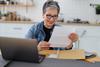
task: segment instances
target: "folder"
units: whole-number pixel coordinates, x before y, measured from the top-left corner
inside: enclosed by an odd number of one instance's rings
[[[52,57],[50,58],[63,59],[85,59],[85,55],[84,50],[80,49],[76,49],[78,50],[59,50],[59,54],[57,51],[58,50],[44,50],[39,52],[39,53],[47,56],[48,59],[48,56],[53,54],[57,54],[57,57]]]

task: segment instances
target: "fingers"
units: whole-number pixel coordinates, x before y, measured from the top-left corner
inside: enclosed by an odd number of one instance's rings
[[[48,50],[50,46],[50,44],[48,42],[44,41],[40,42],[38,45],[38,49],[41,50]]]
[[[42,43],[41,41],[39,45],[42,47],[49,47],[50,45],[48,42],[44,41],[42,41]]]

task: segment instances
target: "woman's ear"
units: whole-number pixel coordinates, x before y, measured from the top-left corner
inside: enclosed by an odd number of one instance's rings
[[[44,18],[44,14],[42,14],[43,19]]]

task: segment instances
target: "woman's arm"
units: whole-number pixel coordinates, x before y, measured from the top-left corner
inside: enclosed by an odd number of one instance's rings
[[[35,32],[34,28],[35,30],[34,26],[34,24],[28,31],[25,36],[27,39],[33,39],[35,35],[34,32]]]

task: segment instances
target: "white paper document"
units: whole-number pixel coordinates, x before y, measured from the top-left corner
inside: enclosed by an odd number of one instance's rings
[[[74,32],[78,34],[76,35],[80,36],[78,37],[81,38],[86,34],[86,30],[81,28],[77,28],[70,26],[55,26],[55,27],[52,34],[50,39],[49,42],[50,43],[51,43],[50,47],[66,47],[67,45],[67,39],[70,33]]]
[[[62,26],[56,26],[53,31],[51,38],[50,37],[49,43],[51,43],[50,47],[66,47],[67,45],[67,39],[69,34],[74,31],[75,33],[75,29]]]

